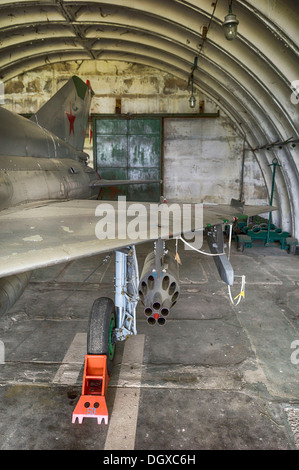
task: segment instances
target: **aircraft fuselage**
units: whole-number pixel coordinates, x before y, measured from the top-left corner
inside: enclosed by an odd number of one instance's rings
[[[0,210],[16,206],[20,204],[38,201],[77,199],[96,199],[99,189],[92,186],[99,178],[96,172],[85,164],[70,158],[61,159],[51,158],[23,157],[15,156],[0,156]]]
[[[7,209],[25,203],[53,200],[82,199],[96,198],[99,190],[91,185],[100,179],[95,170],[86,164],[88,157],[86,153],[77,150],[50,132],[27,119],[0,108],[1,139],[0,156],[0,210]]]

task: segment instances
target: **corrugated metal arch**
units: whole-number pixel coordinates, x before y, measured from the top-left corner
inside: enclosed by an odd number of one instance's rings
[[[197,68],[194,72],[194,84],[213,100],[231,119],[242,134],[246,133],[248,147],[255,149],[272,142],[283,142],[290,138],[297,141],[299,125],[299,104],[291,98],[293,91],[292,82],[299,79],[298,57],[299,53],[298,25],[299,21],[299,9],[296,0],[233,0],[233,11],[240,20],[238,38],[234,41],[225,41],[221,24],[228,11],[228,0],[220,0],[213,3],[209,0],[128,0],[92,1],[77,0],[5,1],[0,5],[0,77],[4,82],[24,72],[45,64],[74,60],[119,60],[144,64],[169,72],[185,80],[187,85],[195,55],[199,56]],[[298,145],[285,144],[267,149],[256,150],[255,154],[270,191],[273,170],[268,166],[276,156],[282,166],[277,175],[276,202],[280,208],[282,226],[299,237],[299,158]],[[210,24],[208,35],[203,44],[202,27]]]

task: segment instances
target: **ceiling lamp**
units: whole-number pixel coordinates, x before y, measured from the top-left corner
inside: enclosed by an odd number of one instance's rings
[[[191,81],[191,95],[189,99],[189,102],[190,108],[194,108],[196,103],[196,99],[194,95],[194,79],[193,77],[194,71],[197,67],[197,57],[195,57],[194,60],[194,64],[192,68],[191,73],[189,80],[189,85]]]
[[[192,71],[191,78],[191,95],[189,99],[189,102],[190,108],[194,108],[196,103],[196,99],[194,95],[193,88],[193,73]]]
[[[232,40],[236,38],[237,34],[237,29],[239,22],[236,16],[232,12],[232,0],[230,3],[228,16],[226,14],[223,24],[222,22],[223,29],[224,27],[225,36],[227,40]]]
[[[189,99],[189,102],[190,108],[194,108],[196,103],[196,99],[194,95],[192,94]]]

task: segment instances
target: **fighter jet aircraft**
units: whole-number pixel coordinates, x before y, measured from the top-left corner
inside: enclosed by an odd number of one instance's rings
[[[114,300],[102,297],[96,300],[91,310],[87,349],[89,354],[107,354],[109,373],[111,370],[115,343],[137,333],[136,324],[136,306],[139,300],[144,304],[144,312],[149,322],[164,324],[169,311],[179,298],[179,282],[178,263],[173,254],[168,251],[161,233],[166,220],[150,220],[150,203],[142,203],[146,210],[138,223],[143,226],[141,235],[137,240],[128,230],[131,219],[126,218],[126,207],[117,201],[97,201],[98,189],[105,185],[144,183],[144,181],[109,181],[100,179],[96,171],[87,164],[87,156],[83,151],[90,105],[93,93],[90,85],[74,75],[30,120],[0,108],[0,291],[0,314],[5,314],[19,298],[29,281],[33,270],[44,267],[106,252],[115,252],[115,275]],[[229,285],[233,284],[233,270],[224,252],[222,223],[230,223],[242,213],[249,216],[270,211],[274,207],[264,206],[243,206],[239,202],[226,205],[203,205],[203,218],[199,223],[195,216],[188,231],[198,232],[206,230],[210,248],[221,277]],[[147,256],[140,279],[135,248],[135,244],[153,240],[153,251]],[[110,208],[117,220],[117,229],[112,237],[102,237],[104,224],[107,232],[112,228],[110,219],[99,225],[99,216]],[[172,228],[168,229],[168,238],[180,237],[186,230],[180,226],[175,226],[175,216],[172,216]]]

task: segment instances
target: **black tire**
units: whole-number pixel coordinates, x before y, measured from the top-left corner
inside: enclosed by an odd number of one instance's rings
[[[292,255],[295,255],[296,251],[296,245],[292,244],[294,245],[289,245],[288,248],[288,253]]]
[[[113,333],[116,323],[115,308],[114,303],[110,298],[102,297],[95,300],[90,313],[89,325],[87,339],[87,354],[102,355],[107,355],[107,367],[108,375],[110,376],[112,371],[115,352],[115,344],[113,338]]]

